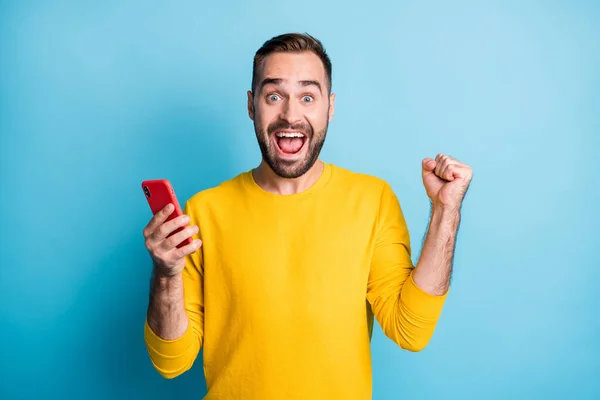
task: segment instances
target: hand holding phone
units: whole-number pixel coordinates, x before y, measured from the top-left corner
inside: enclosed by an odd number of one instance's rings
[[[189,222],[189,217],[184,215],[169,180],[149,180],[142,182],[142,188],[152,212],[153,216],[143,232],[146,242],[146,247],[160,272],[168,276],[174,276],[181,272],[185,265],[185,256],[197,251],[201,245],[201,240],[192,240],[192,236],[198,232],[198,226],[186,226]]]

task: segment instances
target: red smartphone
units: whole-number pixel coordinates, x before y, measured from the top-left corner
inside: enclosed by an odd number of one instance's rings
[[[169,217],[165,220],[168,221],[182,215],[183,213],[171,184],[168,180],[162,179],[157,180],[147,180],[142,182],[142,188],[153,215],[157,213],[170,203],[176,207]],[[192,243],[192,239],[191,236],[176,246],[179,248]],[[179,232],[185,228],[181,227],[171,233],[169,236]]]

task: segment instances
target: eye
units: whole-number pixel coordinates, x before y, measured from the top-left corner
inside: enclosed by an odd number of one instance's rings
[[[279,95],[275,94],[270,94],[267,96],[267,100],[271,102],[275,102],[279,100],[280,99]]]
[[[306,95],[302,97],[302,101],[306,103],[312,102],[314,99],[313,97],[309,95]]]

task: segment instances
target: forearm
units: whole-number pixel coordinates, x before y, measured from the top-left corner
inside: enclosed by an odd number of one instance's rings
[[[444,295],[448,290],[452,273],[452,268],[456,238],[458,229],[460,222],[460,209],[451,209],[433,205],[427,234],[423,246],[419,260],[413,273],[413,278],[417,286],[427,293],[434,295]]]
[[[154,366],[161,375],[167,378],[173,378],[182,374],[192,366],[202,345],[202,325],[200,299],[193,285],[185,292],[188,297],[184,299],[184,281],[188,284],[187,276],[180,273],[172,277],[161,275],[155,270],[151,285],[150,298],[144,332],[146,346],[151,359]]]
[[[181,274],[176,275],[172,277],[167,277],[156,272],[153,275],[147,317],[148,324],[156,335],[165,340],[172,340],[180,338],[186,331],[188,327],[188,319],[185,311],[184,300],[183,280]]]

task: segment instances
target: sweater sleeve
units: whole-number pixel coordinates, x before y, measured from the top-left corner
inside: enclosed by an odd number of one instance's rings
[[[375,246],[371,264],[367,289],[367,299],[371,305],[375,317],[385,334],[402,348],[411,351],[419,351],[426,347],[433,334],[448,293],[438,296],[427,293],[418,287],[414,281],[412,274],[415,268],[411,260],[410,235],[399,202],[388,183],[383,186],[376,232]]]
[[[147,349],[153,365],[162,376],[169,379],[179,376],[191,368],[202,346],[203,340],[204,311],[203,288],[203,260],[202,247],[197,251],[186,258],[185,268],[182,273],[184,290],[184,301],[185,309],[188,319],[188,327],[185,333],[177,339],[171,340],[162,339],[151,329],[146,319],[144,330],[144,336]],[[185,206],[184,213],[190,217],[191,223],[199,226],[199,222],[196,218],[188,202]],[[193,238],[199,238],[199,234]]]

